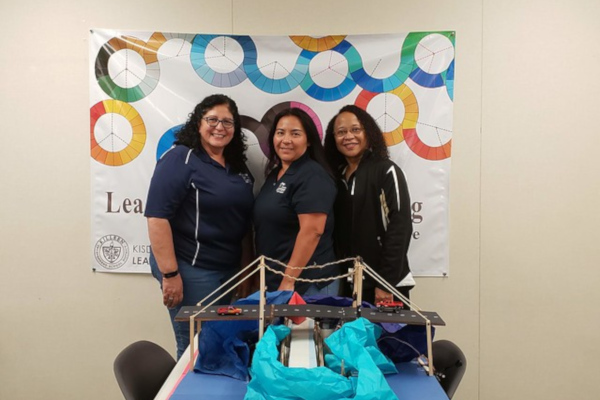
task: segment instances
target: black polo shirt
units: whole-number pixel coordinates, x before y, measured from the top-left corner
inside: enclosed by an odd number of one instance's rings
[[[324,213],[328,215],[324,232],[308,265],[316,263],[320,265],[335,260],[332,237],[334,224],[333,218],[333,206],[337,190],[334,181],[322,167],[305,153],[302,157],[292,163],[281,179],[277,180],[278,168],[270,173],[256,199],[254,209],[254,221],[256,233],[256,245],[258,254],[266,256],[287,263],[291,257],[299,228],[298,214],[319,213]],[[304,270],[299,277],[312,279],[337,275],[338,271],[337,266],[332,266],[322,269],[316,269]],[[276,290],[281,282],[282,276],[267,272],[267,284],[270,291]],[[311,284],[298,281],[295,286],[296,291],[302,295]],[[332,282],[324,282],[316,285],[320,288]],[[269,265],[282,271],[284,267],[271,264]]]
[[[173,147],[161,157],[157,164],[151,181],[146,205],[145,216],[168,219],[171,225],[176,256],[193,265],[208,269],[231,269],[240,267],[241,241],[250,228],[253,199],[253,177],[248,173],[235,173],[211,159],[203,149],[196,151],[182,145]]]

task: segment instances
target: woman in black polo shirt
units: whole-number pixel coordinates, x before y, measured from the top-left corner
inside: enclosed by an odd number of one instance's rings
[[[354,105],[349,105],[342,108],[330,122],[326,130],[325,151],[330,165],[338,177],[338,193],[335,204],[335,245],[337,256],[342,258],[359,256],[382,277],[407,297],[415,283],[410,270],[407,254],[412,233],[412,228],[409,192],[403,172],[394,162],[390,160],[382,132],[373,118],[364,110]],[[393,299],[393,295],[368,276],[363,283],[363,299],[372,303]]]
[[[251,245],[243,246],[243,237],[249,237],[253,199],[253,180],[245,164],[245,147],[240,116],[235,102],[225,95],[210,95],[196,106],[183,128],[177,133],[175,145],[162,155],[156,166],[150,185],[145,213],[148,220],[148,229],[152,252],[150,262],[152,272],[161,285],[164,304],[168,307],[177,342],[178,359],[189,344],[189,323],[173,321],[181,306],[195,305],[220,286],[240,269],[240,264],[247,264],[251,255],[242,258],[243,247],[251,252]],[[230,299],[226,296],[217,304],[229,304]]]
[[[335,265],[319,269],[303,269],[305,266],[315,264],[321,265],[335,260],[332,238],[333,230],[333,205],[336,193],[335,183],[329,172],[317,128],[309,115],[299,108],[289,108],[277,114],[269,135],[269,157],[265,172],[268,177],[255,201],[254,211],[255,237],[257,253],[280,261],[286,264],[286,268],[274,263],[268,263],[290,277],[286,277],[267,271],[267,286],[269,291],[280,290],[289,290],[308,295],[321,294],[338,295],[339,281],[327,281],[313,283],[297,281],[293,278],[318,279],[338,275],[339,268]]]

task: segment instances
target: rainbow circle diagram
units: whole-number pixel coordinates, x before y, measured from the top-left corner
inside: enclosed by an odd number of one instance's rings
[[[430,146],[424,143],[420,138],[417,132],[417,125],[419,114],[418,102],[413,92],[407,85],[403,84],[399,88],[387,93],[397,96],[403,103],[405,112],[403,120],[400,125],[394,131],[382,132],[387,146],[393,146],[405,141],[407,145],[414,154],[424,159],[432,161],[438,161],[451,157],[451,139],[446,143],[439,146]],[[363,90],[357,97],[354,105],[366,110],[371,100],[379,94]]]
[[[379,93],[388,92],[395,89],[405,82],[413,69],[412,63],[406,62],[406,58],[402,56],[400,64],[396,71],[387,78],[375,78],[369,75],[364,68],[360,54],[354,46],[347,46],[342,54],[348,59],[350,69],[350,73],[355,82],[362,88],[371,92],[375,92]]]
[[[238,41],[244,50],[244,62],[243,60],[244,69],[248,77],[257,88],[267,93],[276,94],[286,93],[295,88],[300,84],[308,72],[308,68],[309,60],[300,55],[297,60],[293,70],[287,76],[277,79],[270,78],[262,73],[257,63],[258,59],[258,54],[256,46],[249,36],[238,37]]]
[[[409,148],[417,155],[424,159],[432,161],[440,161],[451,157],[451,145],[452,141],[451,139],[447,142],[439,146],[430,146],[424,143],[419,137],[416,129],[409,129],[404,131],[405,141]]]
[[[417,33],[410,33],[406,38],[402,50],[402,60],[413,67],[409,77],[416,83],[423,87],[432,88],[440,87],[445,85],[448,93],[451,99],[453,98],[454,78],[454,58],[446,69],[438,73],[430,73],[422,69],[418,64],[415,58],[415,54],[417,47],[425,48],[430,54],[431,59],[443,52],[448,51],[454,51],[455,39],[454,32],[446,32],[433,34],[429,32],[421,32]],[[450,42],[450,46],[446,48],[434,50],[429,50],[430,45],[426,43],[430,39],[438,43],[439,39],[436,41],[435,36]]]
[[[330,102],[338,100],[345,97],[357,86],[349,72],[348,73],[340,84],[331,88],[326,88],[319,85],[314,81],[310,73],[307,73],[301,83],[301,86],[305,93],[317,100]],[[327,51],[334,51],[344,56],[351,44],[344,40],[335,47]],[[315,53],[304,49],[298,58],[301,59],[308,64],[309,64],[316,55],[322,53]],[[361,60],[348,59],[349,71],[352,70],[352,64],[360,61]]]
[[[220,38],[224,39],[222,49],[218,50],[224,58],[231,60],[233,58],[227,56],[227,47],[226,45],[228,40],[234,40],[239,43],[244,39],[252,40],[247,36],[234,36],[202,35],[198,34],[194,38],[190,55],[192,66],[200,78],[209,84],[218,87],[223,87],[227,88],[236,86],[245,80],[247,76],[244,70],[244,64],[240,62],[232,71],[223,73],[213,70],[206,61],[206,52],[213,39]]]
[[[95,71],[98,84],[103,91],[113,99],[129,102],[134,102],[142,99],[148,95],[155,89],[158,84],[160,76],[160,68],[157,55],[157,50],[161,43],[154,40],[148,43],[136,38],[124,36],[125,37],[115,37],[109,40],[105,45],[100,48],[95,65]],[[122,50],[130,50],[134,51],[141,56],[145,63],[146,73],[140,83],[132,87],[122,87],[117,84],[110,75],[109,70],[109,59]]]
[[[96,58],[95,65],[95,73],[98,84],[103,91],[113,99],[129,102],[139,101],[147,96],[157,87],[160,77],[160,67],[158,59],[158,51],[161,46],[168,41],[174,39],[181,39],[190,43],[194,35],[188,34],[154,32],[148,40],[146,41],[130,36],[113,37],[101,47]],[[128,50],[136,52],[143,60],[145,67],[145,75],[137,85],[130,87],[123,87],[116,83],[110,75],[109,70],[109,64],[110,58],[118,54],[122,50]]]
[[[387,93],[397,97],[401,100],[404,106],[404,118],[400,125],[392,131],[386,132],[382,132],[387,146],[391,146],[396,145],[405,140],[406,132],[413,130],[416,131],[416,125],[418,120],[419,114],[418,102],[412,90],[407,85],[403,84],[397,88]],[[364,90],[356,98],[355,105],[365,110],[366,110],[371,100],[381,93],[376,93]]]
[[[146,141],[146,129],[142,118],[136,110],[130,105],[124,102],[117,100],[106,100],[96,103],[90,110],[90,145],[91,157],[100,163],[105,165],[118,167],[126,164],[137,158],[144,148]],[[96,121],[105,114],[116,114],[125,118],[131,126],[131,139],[127,146],[121,150],[117,151],[108,150],[99,143],[96,139],[95,131]],[[111,132],[106,135],[105,139],[115,134]],[[99,141],[104,143],[104,140]]]

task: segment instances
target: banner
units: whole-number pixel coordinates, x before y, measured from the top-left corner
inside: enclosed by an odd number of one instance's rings
[[[197,103],[209,94],[224,93],[235,100],[242,115],[243,130],[247,138],[249,168],[256,179],[255,194],[264,180],[263,170],[266,159],[268,126],[277,112],[285,107],[299,107],[310,113],[322,135],[330,119],[346,104],[355,104],[369,112],[382,128],[391,157],[405,173],[411,196],[414,234],[409,252],[410,267],[416,276],[444,276],[448,274],[448,204],[453,113],[455,32],[414,32],[406,34],[327,36],[250,36],[92,30],[90,38],[90,140],[92,197],[92,268],[97,271],[116,272],[149,272],[148,260],[150,249],[144,210],[149,182],[157,159],[174,142],[174,134],[185,122]]]

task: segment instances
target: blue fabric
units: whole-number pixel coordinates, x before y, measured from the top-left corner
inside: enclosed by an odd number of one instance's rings
[[[233,334],[243,330],[255,330],[254,321],[228,321],[216,322],[212,321],[206,323],[201,332],[199,344],[199,357],[194,368],[194,372],[229,376],[241,380],[247,380],[248,376],[247,366],[249,362],[250,353],[248,344]]]
[[[384,325],[384,330],[378,341],[379,349],[396,363],[407,362],[422,354],[427,354],[427,344],[426,327],[421,325],[385,324],[381,324]],[[432,340],[435,333],[434,327],[432,327]],[[396,330],[391,328],[401,327]]]
[[[255,343],[258,339],[258,330],[259,324],[257,320],[242,320],[238,321],[209,321],[204,323],[199,338],[199,355],[194,368],[194,372],[228,376],[242,380],[248,380],[249,351],[249,343]],[[288,291],[267,292],[266,299],[267,304],[287,304],[294,292]],[[259,304],[259,291],[246,298],[236,301],[236,305]]]
[[[190,341],[189,336],[189,322],[183,322],[175,321],[175,317],[179,311],[183,306],[194,306],[221,285],[233,276],[236,270],[226,270],[222,271],[214,270],[206,270],[202,268],[195,267],[181,259],[177,259],[178,265],[178,270],[181,276],[183,284],[183,301],[176,307],[168,309],[175,336],[177,347],[177,359],[179,359],[189,345]],[[157,279],[162,289],[162,276],[152,253],[150,255],[150,263],[152,275]],[[215,304],[230,304],[230,296],[226,296]],[[208,300],[209,302],[220,295],[222,290]]]
[[[305,295],[307,296],[302,296],[307,304],[315,304],[332,306],[345,307],[350,307],[352,304],[352,299],[345,297],[333,295]],[[362,307],[370,308],[374,308],[374,306],[364,300],[362,303]]]
[[[387,383],[380,369],[390,372],[396,372],[394,365],[377,351],[376,337],[380,329],[365,319],[361,318],[345,325],[325,340],[335,356],[334,361],[344,359],[345,364],[358,373],[356,377],[352,376],[348,378],[325,367],[311,368],[287,368],[278,361],[278,344],[290,332],[289,328],[282,326],[270,326],[257,347],[253,358],[251,370],[252,379],[248,385],[245,400],[329,400],[333,399],[346,400],[389,400],[397,398]]]

